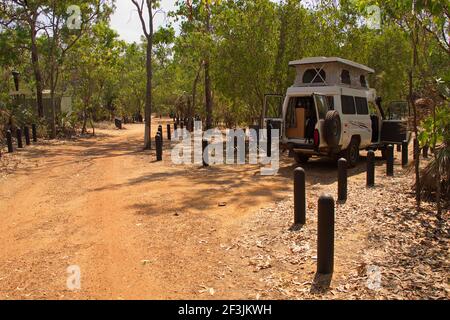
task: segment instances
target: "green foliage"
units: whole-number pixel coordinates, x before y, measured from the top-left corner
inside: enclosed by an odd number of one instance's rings
[[[434,89],[442,94],[449,93],[450,65],[448,46],[448,20],[448,0],[417,1],[416,12],[412,13],[412,0],[400,1],[342,0],[337,7],[332,0],[316,1],[311,6],[295,0],[274,1],[268,0],[229,0],[215,1],[193,0],[189,2],[178,0],[175,11],[168,14],[179,22],[179,31],[170,26],[156,30],[153,37],[153,86],[152,90],[153,110],[158,113],[179,112],[186,116],[190,107],[193,114],[205,116],[204,60],[208,57],[212,82],[215,121],[232,125],[244,125],[259,120],[264,93],[284,93],[293,82],[295,70],[288,67],[289,61],[311,56],[338,56],[366,64],[377,71],[369,81],[386,102],[406,99],[408,94],[408,73],[411,66],[411,37],[413,26],[417,24],[418,63],[414,83],[415,91],[425,96]],[[75,115],[62,115],[60,126],[65,127],[76,127],[72,121],[84,122],[88,119],[100,120],[111,119],[115,116],[133,116],[143,112],[145,102],[146,62],[146,44],[128,44],[120,41],[116,32],[111,29],[107,18],[111,12],[110,1],[102,1],[104,7],[95,23],[87,24],[85,32],[64,56],[62,50],[81,34],[62,26],[56,53],[50,54],[55,39],[41,33],[38,39],[45,88],[49,88],[50,70],[53,55],[57,58],[59,81],[56,90],[74,96]],[[20,66],[24,86],[32,89],[34,85],[33,70],[27,48],[30,42],[26,25],[19,23],[0,31],[0,103],[10,104],[8,95],[12,84],[10,77],[11,70]],[[63,25],[68,16],[64,9],[68,3],[81,5],[84,20],[94,11],[96,1],[88,0],[58,1],[55,9]],[[373,30],[363,21],[367,16],[367,8],[372,5],[380,6],[382,22],[381,29]],[[33,5],[46,6],[49,1],[32,1]],[[7,13],[0,10],[0,21],[5,20]],[[205,22],[209,16],[210,30]],[[429,123],[424,121],[425,133]],[[156,0],[154,9],[160,5]]]
[[[437,181],[439,182],[442,194],[444,199],[450,200],[450,107],[447,103],[437,108],[436,113],[436,117],[431,116],[425,119],[422,124],[422,129],[419,136],[419,141],[422,146],[427,145],[436,147],[433,153],[433,158],[422,171],[421,175],[422,183],[422,194],[428,198],[432,198],[435,196],[437,188]],[[437,173],[439,173],[439,179]]]
[[[436,120],[435,122],[433,116],[429,116],[423,121],[421,125],[422,129],[419,136],[419,139],[421,146],[427,145],[432,146],[436,144],[438,146],[442,144],[450,145],[450,108],[447,104],[437,108],[436,113]],[[436,134],[433,133],[436,132]]]

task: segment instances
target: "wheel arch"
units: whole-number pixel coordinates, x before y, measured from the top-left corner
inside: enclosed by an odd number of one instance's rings
[[[361,145],[361,140],[362,142],[361,136],[358,134],[354,134],[356,135],[352,135],[350,140],[349,144],[354,140],[356,140],[357,141],[359,146]]]

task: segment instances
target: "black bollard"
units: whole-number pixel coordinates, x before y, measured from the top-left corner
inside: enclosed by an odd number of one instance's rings
[[[347,180],[348,176],[347,171],[347,160],[343,158],[342,158],[338,160],[338,201],[346,201],[347,199]]]
[[[305,172],[303,168],[296,168],[294,171],[294,225],[302,225],[306,224],[306,206],[305,183]]]
[[[207,150],[208,146],[208,141],[206,140],[202,140],[202,146],[203,154],[202,152],[203,158],[203,165],[204,167],[208,167],[209,166],[209,162]]]
[[[169,124],[167,124],[167,138],[170,142],[171,140],[171,125]]]
[[[375,184],[375,153],[373,150],[369,150],[367,156],[367,187],[373,187]]]
[[[397,144],[397,152],[400,153],[402,149],[402,145],[401,144]]]
[[[36,124],[32,124],[32,136],[33,142],[37,142],[37,129]]]
[[[31,144],[30,139],[30,134],[29,127],[27,126],[24,127],[24,132],[26,144],[28,147]]]
[[[426,144],[423,148],[423,158],[427,159],[428,158],[429,146],[427,145]]]
[[[334,267],[334,237],[335,211],[334,207],[335,205],[333,197],[328,195],[323,195],[319,198],[318,209],[318,226],[317,249],[317,274],[332,274]]]
[[[22,131],[19,127],[17,130],[17,142],[18,148],[23,148],[22,133]]]
[[[178,138],[178,132],[177,131],[178,127],[177,123],[174,123],[174,137],[175,139]]]
[[[402,144],[402,164],[403,166],[407,166],[409,161],[408,158],[408,141],[404,140]]]
[[[272,155],[272,131],[273,127],[270,121],[268,121],[267,124],[267,157],[269,157],[269,159]]]
[[[158,127],[158,131],[160,134],[161,140],[161,144],[163,147],[163,130],[162,125],[159,125]]]
[[[394,148],[392,144],[388,145],[386,151],[387,151],[386,172],[387,176],[394,176]]]
[[[156,144],[156,151],[157,161],[162,161],[162,142],[160,133],[158,131],[158,133],[155,138]]]
[[[180,125],[180,127],[183,131],[184,127],[184,122],[181,122]]]
[[[8,130],[6,135],[7,139],[8,153],[13,153],[14,149],[13,150],[12,134],[10,130]]]
[[[416,160],[418,155],[420,154],[420,149],[419,144],[417,138],[414,138],[413,143],[413,159]]]
[[[115,118],[115,125],[117,129],[121,130],[122,128],[122,120],[121,120],[117,118]]]

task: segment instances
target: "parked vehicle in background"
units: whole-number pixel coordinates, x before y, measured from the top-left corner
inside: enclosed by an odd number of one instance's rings
[[[355,166],[359,159],[360,150],[380,150],[384,153],[388,144],[400,144],[405,140],[409,140],[410,136],[407,125],[408,103],[401,101],[391,103],[386,114],[381,105],[381,98],[377,97],[376,90],[369,87],[368,80],[369,75],[375,73],[373,69],[349,60],[335,57],[314,57],[290,62],[290,66],[296,68],[297,74],[294,84],[287,91],[286,95],[266,95],[263,113],[263,127],[270,121],[274,128],[280,128],[281,145],[288,149],[298,163],[305,163],[313,156],[325,156],[337,159],[343,157],[347,159],[350,167]],[[275,97],[283,99],[278,108],[269,105],[268,101]]]

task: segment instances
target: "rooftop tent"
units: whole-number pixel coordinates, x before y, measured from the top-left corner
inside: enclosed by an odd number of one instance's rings
[[[374,70],[361,64],[345,59],[334,57],[314,57],[291,61],[288,65],[296,68],[297,74],[294,85],[298,87],[305,86],[345,86],[360,89],[368,89],[367,79],[366,81],[368,75],[374,73]]]

